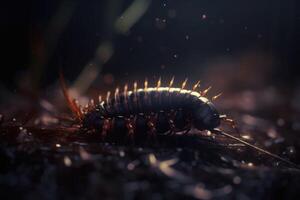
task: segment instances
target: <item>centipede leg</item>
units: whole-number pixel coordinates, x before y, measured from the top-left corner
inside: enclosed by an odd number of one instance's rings
[[[186,129],[185,127],[186,131],[185,130],[184,134],[188,134],[192,128],[192,122],[189,118],[187,121]]]
[[[148,134],[149,132],[148,136],[150,140],[153,140],[154,138],[155,142],[157,138],[156,137],[156,131],[155,122],[155,118],[152,116],[148,116],[147,119],[147,126],[149,129]]]
[[[102,130],[102,135],[101,133],[102,138],[104,138],[108,135],[107,134],[111,128],[110,124],[110,120],[109,119],[105,119],[103,123]]]
[[[168,116],[168,122],[170,129],[168,133],[168,135],[174,135],[176,132],[176,128],[174,120],[175,118],[176,113],[175,111],[171,111],[167,114]]]
[[[233,119],[229,118],[225,115],[224,115],[220,117],[221,119],[222,120],[227,124],[234,129],[236,133],[240,136],[240,132],[237,126],[235,121]]]
[[[168,121],[170,128],[169,133],[168,131],[168,135],[174,135],[176,132],[176,128],[173,120],[171,119],[168,120]]]
[[[131,118],[127,118],[126,121],[126,127],[128,131],[128,137],[130,138],[131,142],[134,142],[134,120]]]

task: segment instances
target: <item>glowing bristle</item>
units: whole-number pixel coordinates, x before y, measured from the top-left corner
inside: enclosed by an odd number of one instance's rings
[[[127,107],[128,100],[127,102],[127,98],[128,92],[127,94],[128,90],[128,86],[129,85],[125,84],[123,93],[125,98],[124,99],[125,104]]]
[[[208,88],[204,90],[201,94],[202,96],[206,96],[209,91],[212,87],[210,85]]]
[[[117,100],[119,96],[119,89],[118,86],[115,90],[115,95],[114,93],[115,99],[116,100]]]
[[[192,90],[195,91],[196,91],[196,90],[200,85],[200,80],[193,86]]]
[[[169,84],[169,88],[171,88],[173,85],[175,77],[173,76]]]
[[[102,101],[102,96],[100,95],[99,94],[98,99],[99,103],[103,102]]]
[[[212,100],[216,100],[218,98],[223,94],[221,93],[219,93],[219,94],[213,97],[212,96]]]
[[[144,82],[144,89],[147,90],[148,86],[148,82],[147,77]]]
[[[187,83],[188,79],[187,77],[182,84],[181,89],[184,89]]]
[[[127,97],[128,87],[128,85],[126,83],[124,87],[124,92],[123,93],[125,97]]]
[[[134,92],[138,91],[137,90],[137,82],[135,80],[134,85]]]
[[[160,77],[157,82],[157,90],[161,85],[161,77]]]

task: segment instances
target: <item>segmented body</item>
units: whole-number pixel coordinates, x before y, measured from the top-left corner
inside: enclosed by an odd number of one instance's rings
[[[258,147],[220,130],[217,128],[220,124],[221,120],[228,123],[234,128],[236,128],[234,121],[226,117],[226,115],[220,115],[211,101],[205,97],[210,88],[200,92],[195,91],[199,86],[200,80],[195,84],[191,90],[184,89],[187,82],[187,78],[182,84],[181,88],[176,88],[172,87],[174,80],[174,76],[167,87],[161,87],[161,80],[159,79],[155,88],[148,88],[148,81],[145,80],[143,89],[138,89],[135,81],[133,91],[128,91],[128,87],[126,84],[122,93],[120,93],[117,87],[114,97],[110,98],[110,92],[107,93],[106,100],[102,101],[99,97],[99,104],[95,105],[93,101],[84,111],[69,95],[61,72],[60,74],[60,80],[63,92],[68,106],[75,117],[75,120],[80,122],[83,129],[95,131],[101,134],[103,138],[110,136],[115,136],[119,139],[129,136],[129,137],[144,140],[148,136],[155,136],[155,134],[168,133],[173,133],[186,130],[187,132],[193,127],[199,130],[209,130],[216,134],[219,134],[235,140],[254,149],[286,163],[299,169],[297,165],[279,156]],[[212,100],[218,98],[221,94],[213,96]]]
[[[111,98],[109,98],[109,93],[107,99],[94,106],[83,115],[82,122],[82,127],[86,129],[92,129],[104,135],[111,133],[122,133],[127,132],[128,135],[133,137],[148,134],[160,134],[169,132],[174,133],[180,131],[189,130],[192,126],[200,130],[212,130],[220,125],[220,116],[213,103],[206,98],[200,93],[193,90],[186,90],[181,88],[163,87],[156,87],[154,88],[150,88],[136,89],[132,91],[125,91],[121,93],[117,90],[116,94]]]

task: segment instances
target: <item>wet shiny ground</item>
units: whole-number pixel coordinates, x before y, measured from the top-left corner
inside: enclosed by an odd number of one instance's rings
[[[56,118],[55,114],[48,111],[55,109],[47,100],[39,100],[36,107],[29,101],[21,105],[6,109],[2,112],[3,116],[0,135],[0,186],[1,196],[22,199],[81,199],[85,198],[92,199],[246,199],[298,199],[300,188],[300,171],[227,138],[209,133],[192,131],[189,135],[158,136],[156,141],[147,140],[143,143],[128,143],[121,141],[117,143],[103,142],[98,136],[87,134],[78,134],[75,127]],[[230,99],[225,96],[217,105],[224,113],[228,113],[236,119],[241,131],[241,137],[245,140],[255,144],[299,164],[300,141],[299,136],[299,112],[295,109],[291,112],[290,104],[285,101],[274,101],[275,97],[281,97],[281,93],[273,88],[254,92],[250,91],[230,95]],[[223,126],[225,130],[230,131],[229,127]]]

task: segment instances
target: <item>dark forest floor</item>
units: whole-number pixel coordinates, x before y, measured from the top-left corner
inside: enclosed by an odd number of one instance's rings
[[[51,110],[51,105],[44,100],[37,102],[35,106],[27,106],[34,104],[31,100],[15,107],[15,100],[3,108],[0,132],[0,189],[1,199],[243,199],[299,199],[300,191],[300,171],[286,164],[222,136],[201,132],[192,131],[189,135],[158,136],[156,141],[148,141],[136,144],[103,142],[98,136],[87,134],[78,134],[74,128],[68,127],[46,111],[42,111],[44,106]],[[297,111],[293,112],[289,102],[283,101],[270,104],[261,93],[270,93],[269,89],[256,92],[241,93],[227,97],[217,105],[222,111],[227,112],[236,120],[243,135],[244,139],[292,161],[299,164],[300,139],[299,134],[299,115]],[[276,95],[282,95],[279,91],[275,90]],[[249,103],[257,106],[248,108]],[[273,89],[269,95],[275,95]],[[242,105],[235,102],[246,102]]]

